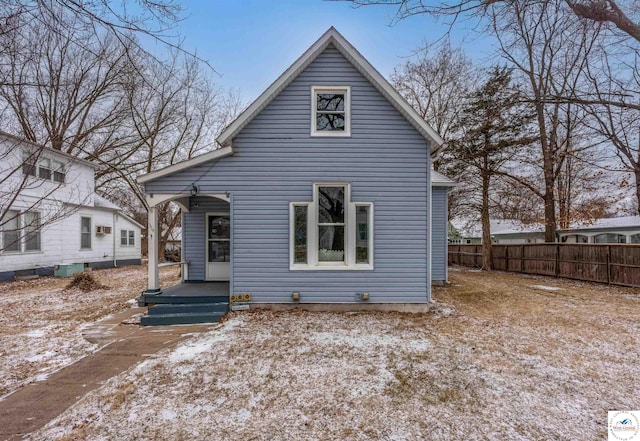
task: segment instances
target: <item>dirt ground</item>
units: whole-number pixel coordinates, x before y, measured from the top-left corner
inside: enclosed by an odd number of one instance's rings
[[[598,440],[607,439],[607,410],[640,410],[637,386],[640,375],[640,296],[638,290],[503,273],[484,273],[453,269],[450,277],[452,285],[435,289],[436,309],[428,314],[372,313],[251,312],[231,314],[223,324],[110,380],[30,438],[39,440],[114,439],[165,440],[208,439],[231,440],[425,440]]]
[[[32,280],[0,283],[0,397],[24,383],[41,379],[55,370],[95,350],[96,346],[82,338],[82,330],[85,325],[105,316],[129,308],[137,296],[146,288],[146,266],[127,266],[113,269],[95,270],[91,272],[97,281],[109,288],[84,293],[78,288],[64,289],[71,279],[67,278],[44,277]],[[177,267],[168,267],[161,270],[161,286],[168,286],[179,282]]]

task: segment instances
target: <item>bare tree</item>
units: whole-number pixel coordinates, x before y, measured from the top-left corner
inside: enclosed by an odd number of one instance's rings
[[[395,68],[391,76],[391,82],[400,93],[418,112],[422,118],[430,124],[446,142],[453,135],[452,129],[457,126],[457,121],[463,106],[466,102],[476,76],[472,63],[460,49],[453,49],[448,43],[444,43],[433,53],[434,48],[428,46],[421,50],[417,58]],[[434,164],[437,171],[439,164]]]
[[[484,17],[492,6],[502,3],[508,6],[514,3],[506,0],[459,0],[455,1],[401,0],[338,0],[347,1],[357,7],[375,5],[394,6],[396,10],[394,22],[411,16],[425,14],[437,17],[450,17],[452,26],[459,18],[478,17]],[[640,13],[640,5],[636,0],[625,2],[622,8],[616,0],[564,0],[569,9],[577,16],[591,21],[610,25],[622,33],[640,41],[640,27],[638,17]],[[530,5],[543,3],[547,0],[529,0]]]

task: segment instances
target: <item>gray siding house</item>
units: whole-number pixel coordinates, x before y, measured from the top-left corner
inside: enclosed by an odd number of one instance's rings
[[[184,282],[229,281],[229,294],[249,293],[253,304],[284,303],[428,303],[431,299],[431,283],[447,280],[447,192],[453,182],[432,172],[431,159],[444,142],[343,36],[331,27],[217,138],[219,149],[141,177],[149,205],[149,292],[159,291],[156,246],[157,217],[155,206],[171,199],[183,208],[183,239]]]

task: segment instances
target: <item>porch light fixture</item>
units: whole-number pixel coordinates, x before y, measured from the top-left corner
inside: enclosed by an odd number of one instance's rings
[[[190,191],[191,196],[196,196],[198,192],[198,187],[193,183],[192,183]]]

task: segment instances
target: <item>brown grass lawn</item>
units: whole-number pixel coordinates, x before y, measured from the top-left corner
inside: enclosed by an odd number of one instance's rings
[[[451,286],[435,289],[436,308],[428,314],[370,313],[255,312],[231,314],[225,323],[114,378],[34,435],[33,439],[83,439],[358,440],[602,440],[607,438],[607,410],[640,409],[638,386],[640,379],[640,296],[637,290],[503,273],[483,273],[461,270],[451,271]]]

